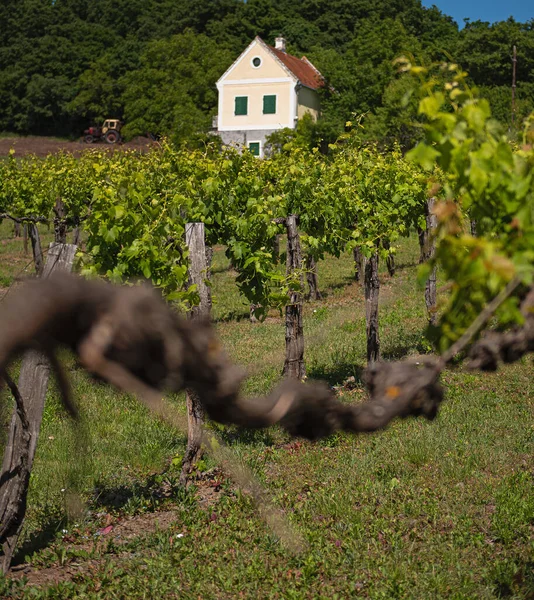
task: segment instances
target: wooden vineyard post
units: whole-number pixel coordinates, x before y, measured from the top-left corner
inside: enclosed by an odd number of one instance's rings
[[[211,296],[210,289],[206,282],[209,272],[208,254],[205,246],[204,223],[187,223],[185,227],[186,237],[186,244],[188,248],[190,265],[189,270],[189,285],[196,285],[200,300],[200,304],[191,308],[190,319],[210,318]],[[192,389],[186,389],[186,400],[188,419],[188,439],[186,451],[183,458],[180,482],[184,484],[192,467],[200,457],[201,453],[202,427],[204,418],[204,412],[198,395]]]
[[[81,237],[81,229],[79,225],[77,225],[73,230],[72,234],[73,240],[73,244],[78,245]]]
[[[31,242],[35,268],[37,276],[41,276],[43,272],[44,266],[44,262],[40,239],[38,228],[36,223],[33,222],[28,224],[29,230],[29,235]]]
[[[433,215],[433,211],[436,201],[434,197],[427,199],[425,208],[426,222],[426,226],[425,230],[418,228],[418,234],[420,250],[419,264],[427,262],[434,254],[435,246],[433,238],[435,228],[437,227],[437,217]],[[471,227],[473,227],[473,222],[471,222]]]
[[[419,264],[421,264],[425,262],[425,250],[427,234],[427,231],[422,229],[418,227],[417,229],[420,252],[418,263]]]
[[[306,373],[304,359],[303,307],[302,292],[304,285],[302,270],[302,256],[299,236],[297,227],[298,217],[290,214],[283,222],[287,231],[287,251],[286,274],[290,279],[295,271],[300,271],[300,286],[290,292],[289,302],[285,309],[286,345],[286,357],[282,375],[298,379],[303,379]]]
[[[512,88],[511,111],[511,124],[512,130],[515,126],[516,101],[516,80],[517,58],[517,48],[515,44],[513,47],[512,65],[513,63],[512,74]]]
[[[309,291],[309,296],[308,296],[310,300],[318,300],[322,298],[322,295],[319,289],[318,285],[317,264],[313,256],[309,254],[306,255],[305,263],[306,277],[308,285]]]
[[[205,253],[206,255],[206,263],[207,267],[206,270],[206,274],[204,280],[205,281],[207,280],[211,285],[212,281],[212,275],[213,259],[214,251],[212,246],[207,245]],[[212,301],[211,288],[207,285],[208,305],[208,315],[211,314],[212,305]]]
[[[25,222],[23,225],[23,248],[25,257],[28,253],[28,224]]]
[[[378,274],[378,264],[379,260],[378,253],[376,250],[373,254],[365,263],[365,279],[364,283],[365,289],[366,317],[367,343],[367,359],[370,364],[380,359],[379,321],[378,312],[379,289],[380,285]]]
[[[273,247],[272,251],[273,253],[273,261],[276,265],[278,263],[280,256],[280,235],[276,235],[273,241]]]
[[[258,321],[257,317],[255,315],[255,310],[261,306],[259,305],[253,304],[249,304],[249,319],[251,323],[257,323]]]
[[[1,568],[4,574],[8,571],[25,516],[28,487],[42,419],[50,369],[47,359],[41,352],[32,349],[24,355],[19,376],[18,387],[22,409],[15,410],[11,420],[3,458],[2,470],[0,476],[0,543],[2,547],[0,553]],[[71,271],[74,260],[76,249],[75,245],[51,243],[42,277],[47,277],[55,270]]]
[[[65,219],[66,213],[64,204],[60,197],[57,197],[55,205],[53,209],[55,215],[54,222],[55,242],[58,243],[66,244],[67,228]]]
[[[395,274],[396,270],[394,254],[389,252],[386,260],[386,264],[389,274],[392,278]],[[382,240],[382,245],[385,250],[389,251],[391,246],[389,240]]]
[[[435,203],[435,198],[428,198],[426,208],[426,242],[424,248],[424,253],[422,257],[424,262],[430,260],[435,255],[435,247],[434,232],[437,226],[437,218],[433,211]],[[435,325],[437,321],[437,280],[436,267],[434,267],[431,272],[425,286],[425,301],[428,313],[429,325]]]
[[[358,282],[363,281],[364,274],[365,260],[360,247],[354,247],[353,252],[353,256],[355,272],[355,280]]]

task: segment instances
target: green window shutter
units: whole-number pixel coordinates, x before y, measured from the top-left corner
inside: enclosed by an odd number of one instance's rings
[[[242,97],[235,97],[235,115],[247,115],[248,109],[248,97],[244,96]]]
[[[260,143],[258,142],[252,142],[248,144],[249,151],[250,150],[254,156],[259,156],[260,154]]]
[[[276,95],[264,95],[263,98],[263,114],[275,114],[276,112]]]

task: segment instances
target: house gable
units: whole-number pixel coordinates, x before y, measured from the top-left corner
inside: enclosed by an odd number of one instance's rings
[[[272,54],[272,49],[259,38],[255,38],[247,48],[221,77],[217,83],[217,87],[232,82],[240,82],[253,83],[259,80],[276,80],[297,81],[296,76],[280,61]],[[254,64],[254,59],[259,59],[259,67]]]
[[[219,93],[218,131],[274,131],[283,127],[293,127],[297,113],[296,106],[296,90],[297,78],[271,51],[270,47],[257,37],[252,42],[217,82]]]

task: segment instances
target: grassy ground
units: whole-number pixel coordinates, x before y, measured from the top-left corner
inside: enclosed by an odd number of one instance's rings
[[[534,598],[534,474],[532,464],[534,432],[532,364],[526,360],[495,375],[465,373],[460,367],[443,375],[448,397],[436,422],[399,421],[385,432],[364,436],[335,435],[317,444],[290,440],[277,428],[257,433],[227,429],[222,436],[251,467],[308,542],[307,551],[292,557],[271,535],[247,498],[233,487],[208,459],[200,464],[198,478],[187,492],[176,484],[185,437],[151,418],[134,400],[90,381],[66,356],[77,395],[90,424],[91,450],[84,453],[56,402],[54,385],[50,390],[30,492],[27,523],[17,569],[10,579],[0,580],[0,596],[25,598],[295,598]],[[319,280],[326,299],[305,305],[306,356],[309,376],[339,385],[352,376],[354,381],[337,392],[349,402],[366,397],[360,378],[365,358],[365,328],[362,290],[352,280],[352,263],[349,256],[327,259],[319,265]],[[213,310],[219,333],[234,360],[249,368],[248,394],[265,392],[278,380],[284,354],[284,323],[275,313],[260,325],[248,322],[248,307],[235,292],[231,271],[221,251],[216,253],[214,290],[217,300]],[[381,305],[381,338],[384,358],[391,359],[427,351],[423,294],[415,284],[416,241],[403,242],[397,259],[398,273],[393,279],[382,272]],[[12,277],[19,265],[21,240],[0,245],[0,264],[5,277]],[[65,517],[72,487],[79,486],[86,506],[83,517],[72,523]],[[181,398],[176,398],[177,410],[183,410]]]

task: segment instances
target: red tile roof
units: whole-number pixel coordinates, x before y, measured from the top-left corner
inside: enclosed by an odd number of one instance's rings
[[[305,56],[301,59],[288,54],[271,46],[269,46],[270,51],[297,77],[301,84],[315,90],[324,86],[324,80],[322,76],[319,72]]]

